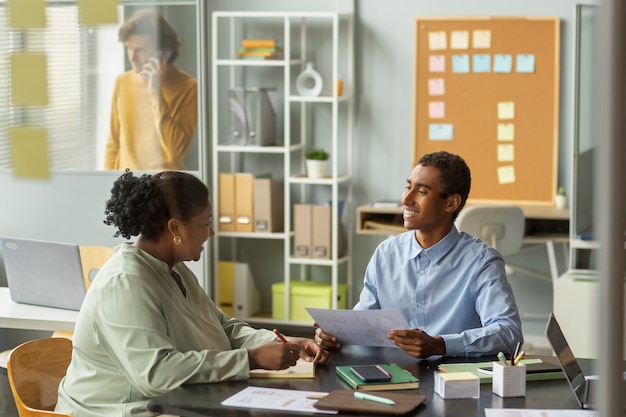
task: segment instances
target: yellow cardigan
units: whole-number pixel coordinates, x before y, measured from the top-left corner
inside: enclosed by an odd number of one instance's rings
[[[105,169],[122,170],[128,168],[135,170],[177,170],[184,169],[184,157],[190,145],[197,126],[197,80],[175,67],[170,67],[161,83],[161,95],[148,92],[147,81],[140,75],[132,70],[124,73],[116,79],[112,103],[110,129],[105,155]]]

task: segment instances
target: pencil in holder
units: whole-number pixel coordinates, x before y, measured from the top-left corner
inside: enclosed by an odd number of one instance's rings
[[[526,368],[524,364],[519,364],[515,366],[505,366],[498,362],[493,362],[493,371],[492,392],[499,396],[504,398],[509,397],[516,397],[525,396],[526,388]]]

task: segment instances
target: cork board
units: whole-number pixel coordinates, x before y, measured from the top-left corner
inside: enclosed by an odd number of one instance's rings
[[[558,156],[559,18],[488,18],[416,18],[414,151],[413,166],[423,154],[443,150],[461,155],[469,165],[472,175],[472,187],[469,199],[476,202],[503,201],[525,204],[552,205],[556,189]]]

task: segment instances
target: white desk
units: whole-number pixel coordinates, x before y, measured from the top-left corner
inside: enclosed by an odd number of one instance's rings
[[[69,310],[45,307],[16,303],[11,300],[8,287],[0,287],[0,328],[8,328],[38,330],[53,330],[73,331],[78,314],[78,311]]]

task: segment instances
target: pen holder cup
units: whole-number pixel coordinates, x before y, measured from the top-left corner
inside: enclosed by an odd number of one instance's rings
[[[499,396],[504,398],[509,397],[518,397],[525,396],[526,388],[526,367],[522,363],[515,366],[504,366],[499,362],[493,362],[493,371],[492,392]]]

